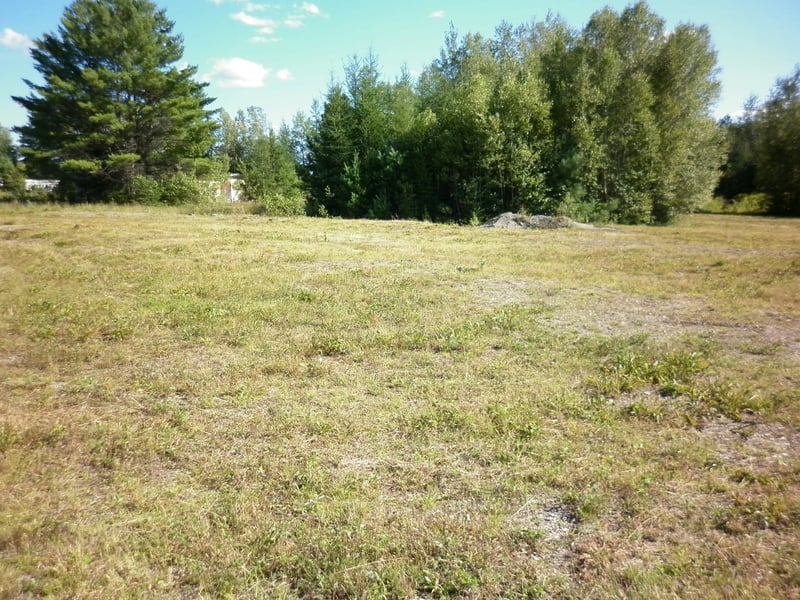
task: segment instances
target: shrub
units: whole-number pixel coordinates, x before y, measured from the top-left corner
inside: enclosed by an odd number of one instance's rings
[[[731,202],[720,197],[715,197],[709,200],[699,208],[701,212],[731,214],[762,214],[767,213],[770,205],[770,199],[766,194],[760,193],[752,194],[739,194]]]
[[[168,176],[161,179],[160,184],[161,193],[160,200],[163,203],[169,205],[175,205],[197,203],[202,203],[208,200],[208,193],[203,188],[197,179],[184,173],[179,172]]]
[[[161,200],[161,187],[158,181],[152,178],[143,176],[135,176],[133,179],[131,200],[136,203],[147,204],[158,204]]]
[[[257,203],[254,213],[273,216],[294,216],[306,214],[306,200],[300,192],[285,194],[275,192],[267,195],[262,201]]]

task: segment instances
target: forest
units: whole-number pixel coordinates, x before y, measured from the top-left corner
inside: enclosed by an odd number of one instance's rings
[[[77,0],[65,10],[59,30],[37,40],[31,54],[43,83],[28,82],[31,94],[13,98],[29,112],[28,124],[15,128],[21,142],[15,146],[7,130],[0,130],[0,175],[6,200],[21,195],[25,177],[59,179],[58,198],[67,202],[192,203],[212,195],[206,182],[221,180],[228,173],[241,173],[245,197],[266,213],[384,219],[395,218],[470,223],[507,211],[566,216],[579,221],[661,224],[703,207],[716,195],[721,209],[757,203],[756,211],[787,215],[800,215],[800,69],[778,81],[766,102],[750,101],[743,117],[716,122],[711,114],[720,90],[712,36],[707,27],[684,23],[672,29],[643,1],[617,12],[607,7],[596,12],[580,31],[553,14],[541,22],[499,25],[492,36],[449,30],[439,54],[417,78],[406,72],[387,78],[377,55],[353,56],[307,114],[298,113],[292,122],[274,128],[261,107],[231,113],[214,109],[195,67],[178,68],[184,47],[165,11],[148,0]]]

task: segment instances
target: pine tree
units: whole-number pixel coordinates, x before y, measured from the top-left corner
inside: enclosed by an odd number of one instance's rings
[[[83,201],[103,200],[130,189],[135,175],[158,177],[176,172],[181,165],[204,156],[212,145],[214,125],[207,107],[213,100],[205,96],[205,85],[195,81],[196,67],[177,66],[183,55],[182,36],[171,33],[175,24],[149,0],[75,0],[64,12],[57,32],[46,34],[35,42],[31,54],[44,83],[26,82],[31,90],[30,96],[13,98],[28,111],[28,125],[17,128],[26,160],[40,175],[62,179],[61,189],[69,199]]]
[[[354,191],[352,187],[352,177],[348,177],[348,171],[352,174],[354,161],[357,155],[353,108],[341,84],[331,84],[323,106],[318,106],[311,134],[308,140],[310,169],[305,173],[307,185],[313,198],[329,215],[350,217],[363,215],[351,214],[352,198]]]

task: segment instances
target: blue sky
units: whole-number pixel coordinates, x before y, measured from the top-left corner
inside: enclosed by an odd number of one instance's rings
[[[175,23],[174,32],[184,35],[185,61],[199,67],[199,75],[210,83],[208,94],[218,99],[213,106],[232,112],[250,106],[262,106],[273,125],[288,120],[298,111],[309,113],[313,99],[321,99],[331,79],[341,79],[345,62],[354,55],[364,56],[371,51],[379,58],[384,77],[393,80],[405,65],[415,74],[436,58],[451,22],[460,34],[475,31],[490,37],[501,20],[516,25],[546,18],[549,11],[561,15],[571,26],[581,28],[595,11],[606,5],[620,11],[631,1],[575,0],[406,0],[402,1],[344,0],[285,1],[281,0],[156,0]],[[800,0],[762,0],[758,2],[710,0],[650,0],[649,6],[672,27],[681,22],[708,25],[717,51],[723,90],[714,116],[737,113],[751,94],[765,99],[777,78],[789,75],[800,61]],[[67,0],[0,0],[0,124],[8,128],[26,123],[26,114],[9,96],[29,93],[22,78],[37,79],[28,51],[30,41],[57,29]]]

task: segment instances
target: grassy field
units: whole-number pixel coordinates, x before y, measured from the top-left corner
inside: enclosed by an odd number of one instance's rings
[[[730,216],[694,216],[673,227],[542,231],[496,230],[417,223],[265,218],[246,215],[190,215],[168,210],[109,207],[52,208],[4,205],[0,215],[0,598],[800,598],[800,221]]]

